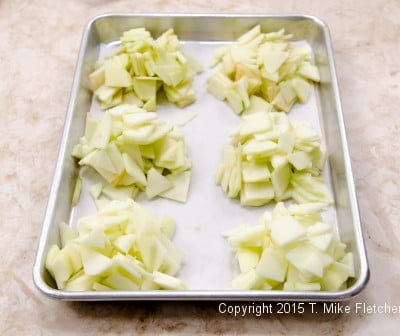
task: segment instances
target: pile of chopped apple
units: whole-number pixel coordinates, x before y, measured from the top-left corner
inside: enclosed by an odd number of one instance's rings
[[[259,24],[238,39],[237,43],[219,48],[212,62],[212,66],[222,62],[221,68],[208,79],[208,91],[221,100],[227,100],[237,114],[240,114],[248,109],[250,105],[250,100],[252,96],[262,97],[269,110],[283,111],[288,112],[296,101],[303,103],[308,101],[312,82],[320,82],[319,69],[311,63],[311,49],[303,46],[297,46],[289,42],[293,35],[285,35],[284,28],[276,32],[262,33]]]
[[[85,133],[73,150],[73,156],[79,159],[79,164],[89,166],[98,172],[110,185],[105,189],[93,192],[98,195],[105,190],[112,195],[111,198],[122,199],[114,195],[127,195],[123,198],[134,198],[138,191],[145,191],[149,199],[159,196],[182,202],[186,201],[189,188],[191,163],[186,154],[186,146],[183,135],[172,125],[158,117],[156,113],[147,111],[136,106],[123,104],[106,111],[100,120],[93,117],[89,114],[87,116]]]
[[[149,111],[155,111],[157,91],[162,88],[169,101],[181,107],[188,105],[195,101],[195,94],[191,84],[195,74],[202,71],[202,67],[189,55],[183,53],[178,39],[173,30],[169,29],[156,39],[152,38],[150,32],[143,28],[136,28],[123,33],[120,47],[107,56],[105,60],[97,63],[95,71],[89,75],[91,89],[104,110],[120,104],[135,104]]]
[[[147,210],[131,200],[125,201],[111,201],[95,215],[81,218],[75,230],[63,222],[60,226],[60,247],[54,244],[48,251],[46,262],[46,268],[54,279],[58,289],[63,289],[69,291],[84,291],[131,290],[148,290],[163,289],[172,290],[185,289],[186,285],[183,281],[175,277],[181,266],[183,256],[181,251],[172,243],[171,239],[175,230],[175,223],[171,217],[166,216],[161,221],[157,219]]]
[[[346,253],[346,245],[342,243],[330,224],[324,221],[318,212],[323,208],[323,204],[310,204],[292,205],[287,208],[282,203],[278,203],[272,213],[265,212],[256,226],[243,225],[227,233],[226,237],[234,250],[239,264],[241,274],[232,281],[232,289],[240,289],[302,291],[334,291],[346,288],[348,278],[355,277],[353,253]]]
[[[320,137],[312,129],[310,125],[304,122],[294,121],[290,122],[286,114],[279,112],[255,112],[243,116],[240,126],[232,135],[232,144],[225,145],[224,152],[224,162],[219,165],[216,177],[216,182],[230,198],[240,197],[241,204],[247,206],[262,206],[273,200],[280,201],[292,198],[299,203],[319,202],[329,204],[333,202],[331,194],[320,176],[325,160],[325,152],[321,145]],[[253,96],[250,108],[257,104],[259,98]]]

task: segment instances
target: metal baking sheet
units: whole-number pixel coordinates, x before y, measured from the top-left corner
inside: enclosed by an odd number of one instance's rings
[[[307,301],[340,300],[352,297],[362,290],[368,280],[368,266],[365,252],[343,122],[329,33],[325,24],[315,17],[300,15],[152,15],[108,14],[93,18],[85,28],[80,51],[57,164],[34,268],[34,280],[37,286],[44,294],[56,298],[70,300],[240,300],[302,300]],[[86,112],[90,110],[95,116],[101,116],[101,111],[98,103],[87,89],[87,76],[92,70],[95,62],[118,45],[119,37],[123,31],[136,27],[147,27],[155,37],[172,26],[182,42],[182,49],[192,55],[204,66],[204,72],[195,78],[194,85],[198,101],[182,110],[169,103],[162,103],[156,107],[160,117],[175,123],[186,113],[195,111],[198,115],[182,129],[188,145],[188,154],[193,163],[190,191],[187,203],[183,204],[164,199],[147,200],[143,194],[136,200],[152,211],[156,216],[171,215],[177,220],[177,231],[173,241],[185,252],[186,259],[178,276],[188,283],[188,291],[126,291],[100,292],[69,292],[56,289],[44,266],[47,250],[53,244],[58,242],[58,223],[64,220],[74,227],[78,218],[96,212],[95,205],[88,192],[88,187],[100,178],[90,169],[79,169],[70,154],[73,146],[83,133]],[[261,24],[263,31],[273,31],[284,27],[287,33],[294,33],[294,43],[310,46],[321,74],[321,84],[313,89],[309,101],[305,104],[296,104],[289,114],[289,119],[308,121],[321,136],[328,152],[328,159],[323,175],[335,198],[335,205],[322,215],[333,225],[355,256],[356,279],[349,283],[348,289],[336,292],[241,291],[229,290],[230,282],[239,272],[229,245],[220,234],[243,223],[255,224],[262,213],[274,205],[259,208],[242,207],[238,201],[228,199],[214,181],[217,164],[221,162],[223,146],[229,141],[228,134],[239,124],[240,119],[226,103],[218,100],[206,92],[206,80],[213,71],[208,65],[216,48],[231,42],[256,24]],[[79,173],[83,178],[83,189],[78,205],[72,208],[70,204],[75,179]]]

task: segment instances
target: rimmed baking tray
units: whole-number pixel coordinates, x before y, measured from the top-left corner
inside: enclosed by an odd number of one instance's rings
[[[340,301],[356,296],[365,286],[370,278],[346,138],[332,49],[328,28],[319,18],[305,15],[145,14],[106,14],[95,17],[87,24],[84,31],[79,54],[58,157],[33,272],[34,281],[39,290],[49,297],[66,300],[260,300],[283,301]],[[186,254],[186,262],[178,275],[188,283],[189,291],[123,291],[101,292],[70,292],[56,289],[54,283],[45,268],[45,261],[48,248],[59,241],[58,225],[62,220],[74,226],[78,217],[96,212],[94,204],[88,195],[87,188],[93,177],[90,171],[80,170],[71,155],[72,147],[83,133],[86,113],[90,111],[97,116],[102,113],[88,88],[87,78],[97,60],[110,50],[116,47],[122,32],[135,27],[145,27],[155,36],[172,27],[182,42],[183,49],[199,60],[206,69],[194,82],[197,101],[183,111],[170,104],[161,104],[157,110],[160,116],[174,122],[186,111],[195,111],[199,115],[183,128],[193,165],[189,201],[184,205],[168,200],[146,201],[143,197],[138,200],[159,216],[166,214],[172,215],[177,221],[177,231],[174,241]],[[355,255],[356,277],[348,282],[348,289],[334,292],[246,291],[228,290],[230,282],[236,272],[230,248],[221,235],[223,231],[235,227],[243,222],[256,223],[258,216],[269,207],[251,209],[242,207],[239,203],[228,199],[214,183],[214,176],[217,163],[221,161],[223,144],[228,141],[228,134],[240,121],[226,103],[219,101],[206,92],[206,79],[212,71],[207,67],[214,51],[218,46],[233,42],[236,38],[256,24],[260,24],[263,31],[276,31],[283,27],[287,33],[294,34],[295,43],[310,45],[321,76],[321,84],[314,89],[308,104],[297,104],[289,114],[290,120],[305,120],[311,123],[320,134],[327,148],[328,158],[324,173],[324,177],[334,194],[335,206],[323,214],[337,229],[341,239]],[[78,173],[83,177],[83,191],[78,206],[71,207],[72,192]]]

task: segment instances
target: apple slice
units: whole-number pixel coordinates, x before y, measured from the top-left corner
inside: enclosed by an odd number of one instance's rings
[[[253,289],[257,289],[261,287],[265,282],[263,278],[259,276],[255,270],[251,269],[246,272],[241,273],[240,275],[233,280],[232,281],[232,289],[245,290]]]
[[[271,182],[267,181],[268,182],[244,183],[243,188],[240,195],[240,200],[242,205],[247,206],[260,206],[269,203],[274,197],[274,190]]]
[[[280,282],[284,281],[286,275],[288,263],[284,256],[280,251],[275,249],[271,247],[267,247],[269,248],[264,249],[259,262],[256,268],[257,274],[262,277]]]
[[[186,284],[181,280],[169,275],[162,273],[158,272],[154,272],[153,275],[154,279],[154,283],[155,283],[163,289],[170,290],[181,290],[186,289]]]
[[[172,186],[171,188],[160,193],[159,196],[180,202],[185,203],[187,199],[188,195],[191,174],[190,171],[186,171],[176,175],[167,175],[166,178]]]
[[[158,195],[159,195],[173,187],[173,184],[165,177],[161,175],[158,171],[153,168],[152,168],[148,171],[147,176],[147,182],[146,193],[148,198],[151,199]]]
[[[106,61],[104,66],[105,70],[105,84],[109,87],[129,87],[132,83],[130,75],[124,68],[120,67],[113,62],[109,61]]]

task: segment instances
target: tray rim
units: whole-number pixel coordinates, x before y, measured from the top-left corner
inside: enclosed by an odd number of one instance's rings
[[[332,44],[329,29],[326,23],[317,16],[304,14],[245,14],[223,13],[214,14],[210,13],[129,13],[112,12],[93,16],[84,27],[74,73],[68,105],[60,144],[45,213],[34,263],[32,275],[35,286],[41,293],[50,298],[55,299],[73,301],[128,301],[141,300],[156,301],[160,300],[167,301],[245,301],[249,300],[258,301],[330,302],[348,300],[358,295],[366,286],[370,277],[367,254],[362,230],[347,138],[346,133]],[[80,76],[83,68],[84,50],[87,43],[89,34],[95,23],[99,20],[110,17],[115,18],[130,18],[134,17],[149,18],[228,18],[247,18],[262,19],[279,18],[304,19],[312,21],[322,29],[327,49],[327,56],[330,72],[332,76],[332,87],[336,108],[340,136],[342,140],[343,157],[345,170],[345,176],[347,184],[355,234],[358,238],[360,258],[360,274],[353,286],[345,290],[328,292],[328,291],[312,292],[286,291],[236,290],[188,290],[170,291],[166,290],[152,291],[135,291],[73,292],[55,289],[48,286],[42,278],[40,268],[46,242],[46,237],[45,233],[49,231],[51,224],[51,214],[55,206],[56,199],[55,195],[61,181],[62,159],[65,153],[68,137],[71,126],[73,111],[79,88]]]

